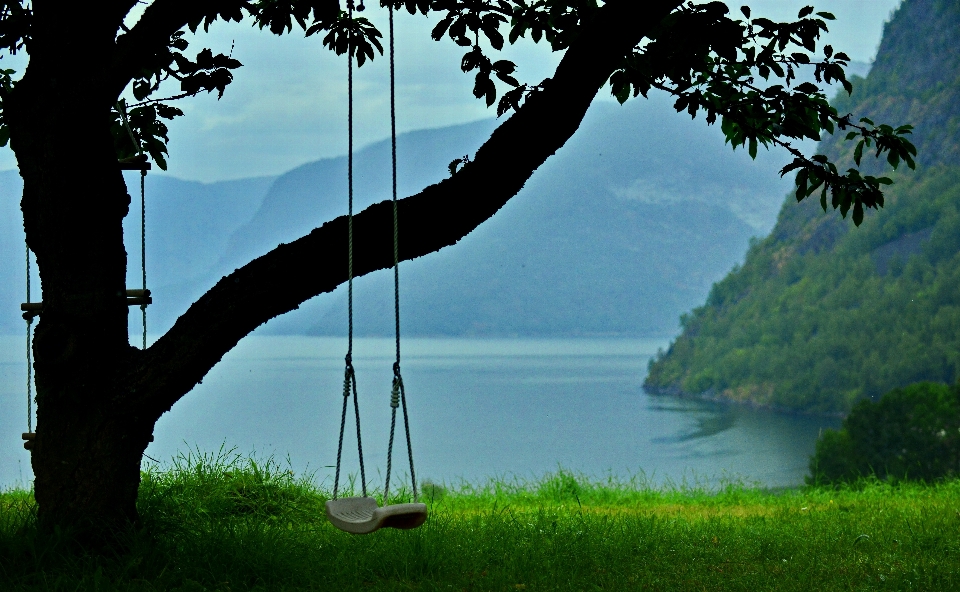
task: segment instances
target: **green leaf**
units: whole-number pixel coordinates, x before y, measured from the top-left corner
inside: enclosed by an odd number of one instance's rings
[[[903,159],[907,162],[908,166],[911,170],[915,170],[916,168],[916,164],[913,158],[912,158],[908,153],[903,155]]]
[[[855,149],[854,154],[854,160],[858,167],[860,166],[863,150],[865,143],[863,140],[860,140]]]
[[[796,193],[796,198],[798,202],[802,201],[807,195],[807,191],[808,169],[802,169],[797,173],[796,180],[796,184],[797,188]]]
[[[448,16],[440,21],[434,28],[431,33],[431,37],[436,41],[440,41],[443,37],[452,22],[453,18]]]
[[[813,13],[815,7],[811,6],[805,6],[800,10],[798,14],[798,18],[801,19]]]
[[[898,168],[900,161],[900,155],[895,151],[891,151],[888,155],[887,160],[894,170]]]
[[[752,159],[756,159],[757,154],[758,150],[758,143],[756,137],[751,137],[749,143],[749,153]]]
[[[613,86],[612,93],[620,104],[624,104],[628,100],[630,96],[630,86],[627,84],[619,84],[621,85]]]
[[[807,191],[807,196],[812,195],[820,186],[824,184],[824,181],[818,177],[815,176],[812,184]],[[824,186],[824,191],[826,188]]]
[[[854,207],[852,219],[855,225],[855,226],[859,226],[863,222],[864,216],[864,210],[861,201],[858,199],[855,204]]]

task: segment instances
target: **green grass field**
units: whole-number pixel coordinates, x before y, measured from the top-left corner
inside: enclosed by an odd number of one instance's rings
[[[86,555],[71,548],[65,536],[40,539],[33,527],[34,506],[29,492],[10,491],[0,495],[0,590],[58,590],[81,591],[136,590],[176,591],[305,590],[435,590],[439,591],[644,590],[960,590],[960,481],[925,486],[864,483],[842,490],[809,488],[772,492],[732,485],[715,492],[683,488],[657,489],[640,481],[596,483],[561,471],[536,483],[491,482],[457,487],[423,486],[432,517],[415,531],[382,531],[366,536],[347,535],[332,528],[322,515],[326,494],[272,461],[261,462],[227,454],[183,457],[166,468],[145,471],[140,500],[144,528],[128,537],[125,553],[104,557]]]

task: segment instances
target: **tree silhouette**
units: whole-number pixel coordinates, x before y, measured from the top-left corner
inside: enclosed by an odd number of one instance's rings
[[[172,328],[144,351],[129,344],[125,282],[127,261],[121,227],[131,202],[118,162],[145,151],[164,169],[168,120],[182,115],[175,102],[203,92],[224,92],[240,62],[207,49],[191,54],[184,33],[206,31],[215,20],[249,21],[274,35],[300,31],[361,65],[381,53],[380,34],[360,13],[347,13],[337,0],[155,0],[134,20],[135,0],[89,2],[1,1],[0,6],[0,52],[29,54],[25,72],[0,72],[0,146],[10,141],[24,184],[21,204],[28,247],[35,253],[42,283],[43,308],[34,338],[37,426],[31,454],[41,526],[73,525],[98,534],[135,521],[141,458],[157,419],[197,384],[240,339],[265,322],[347,281],[347,220],[342,216],[257,258],[222,279],[184,312]],[[621,103],[654,90],[675,95],[677,111],[720,123],[730,145],[756,154],[759,145],[789,150],[795,158],[782,172],[796,171],[798,200],[818,192],[825,210],[829,203],[859,224],[865,208],[882,206],[884,179],[841,170],[822,156],[805,157],[790,142],[842,130],[858,142],[856,156],[869,147],[895,167],[903,160],[913,167],[914,148],[904,137],[910,126],[893,129],[832,110],[819,84],[839,82],[850,91],[843,69],[850,58],[816,43],[832,15],[807,7],[789,24],[751,17],[748,7],[733,16],[721,2],[698,4],[677,0],[381,0],[380,5],[441,18],[431,35],[439,41],[447,37],[463,48],[462,69],[475,77],[475,93],[504,120],[473,157],[451,164],[451,177],[399,201],[401,261],[421,256],[455,243],[494,214],[520,190],[532,173],[573,135],[596,94],[607,85]],[[392,266],[392,206],[383,201],[354,216],[354,272],[357,276]],[[537,83],[520,81],[516,63],[494,58],[503,45],[525,38],[564,53],[553,76]],[[812,67],[816,83],[797,84],[796,71]],[[128,110],[133,139],[122,123],[120,110]],[[124,92],[133,92],[134,105],[118,103]],[[179,91],[166,97],[169,85],[179,85]]]

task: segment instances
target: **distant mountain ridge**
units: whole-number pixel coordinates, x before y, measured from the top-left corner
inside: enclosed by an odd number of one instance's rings
[[[751,236],[765,232],[773,223],[779,199],[789,184],[776,175],[786,155],[762,152],[756,162],[724,145],[721,132],[675,112],[667,96],[619,104],[598,101],[573,139],[537,172],[521,193],[495,216],[452,248],[401,265],[403,328],[406,335],[545,336],[605,335],[618,336],[667,336],[676,330],[677,316],[705,296],[711,284],[740,260]],[[338,157],[307,163],[280,176],[202,184],[151,173],[147,178],[147,276],[155,300],[148,313],[151,333],[164,332],[188,306],[222,276],[280,243],[292,240],[346,210],[346,158]],[[400,196],[411,194],[446,177],[451,159],[474,153],[498,123],[494,120],[413,132],[398,137]],[[17,305],[22,299],[22,231],[18,206],[19,177],[11,171],[0,173],[4,215],[0,236],[4,265],[0,270],[0,296],[6,304],[0,314],[0,331],[21,332]],[[345,333],[345,301],[340,291],[317,298],[260,329],[266,333],[337,335]],[[356,280],[358,335],[389,335],[392,330],[391,276],[387,271]],[[382,141],[356,151],[356,210],[389,197],[389,142]],[[139,221],[136,200],[126,221],[130,286],[139,286]],[[127,184],[135,193],[139,181],[131,174]],[[131,332],[137,332],[139,321],[131,316]]]
[[[682,334],[651,366],[645,387],[651,392],[696,394],[794,410],[843,414],[860,398],[877,398],[890,389],[923,380],[952,382],[960,376],[960,52],[960,4],[944,0],[905,0],[886,26],[876,61],[866,80],[856,81],[854,95],[834,101],[837,111],[892,124],[914,124],[912,140],[920,150],[915,174],[901,168],[883,210],[870,213],[859,229],[833,211],[824,214],[815,198],[798,205],[789,195],[770,236],[752,246],[743,265],[716,285],[703,305],[684,317]],[[841,171],[852,165],[853,142],[845,142],[838,136],[826,138],[819,149],[837,160]],[[873,175],[885,169],[865,155],[865,172]]]
[[[533,336],[607,335],[611,336],[668,335],[676,329],[676,315],[737,261],[750,238],[771,221],[777,202],[769,197],[786,185],[777,177],[778,155],[766,154],[755,164],[744,152],[732,153],[717,131],[677,115],[665,98],[619,106],[605,102],[595,106],[575,138],[537,172],[521,193],[500,212],[457,245],[401,266],[401,304],[403,333],[412,335]],[[438,129],[408,138],[399,148],[401,196],[447,176],[446,163],[461,154],[472,154],[496,124],[486,121],[443,131],[449,138],[422,146]],[[338,293],[320,298],[262,329],[267,332],[342,336],[346,330],[345,295]],[[355,330],[360,335],[392,334],[392,279],[387,271],[357,280]],[[370,145],[355,159],[363,167],[356,194],[372,202],[389,196],[388,143]],[[231,239],[232,244],[255,244],[251,239],[297,208],[290,206],[310,193],[272,192],[254,219]],[[325,173],[341,184],[346,172],[341,162],[314,163],[296,171],[299,186],[317,187]],[[342,213],[346,200],[343,187],[332,214]],[[467,137],[470,141],[451,148],[453,137]],[[401,155],[413,151],[413,164]]]

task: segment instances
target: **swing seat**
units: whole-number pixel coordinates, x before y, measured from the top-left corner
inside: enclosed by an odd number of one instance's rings
[[[352,534],[367,534],[382,528],[413,529],[423,524],[427,518],[427,506],[422,503],[410,503],[396,504],[379,507],[375,499],[368,497],[350,497],[326,501],[326,514],[330,522],[339,529]]]

